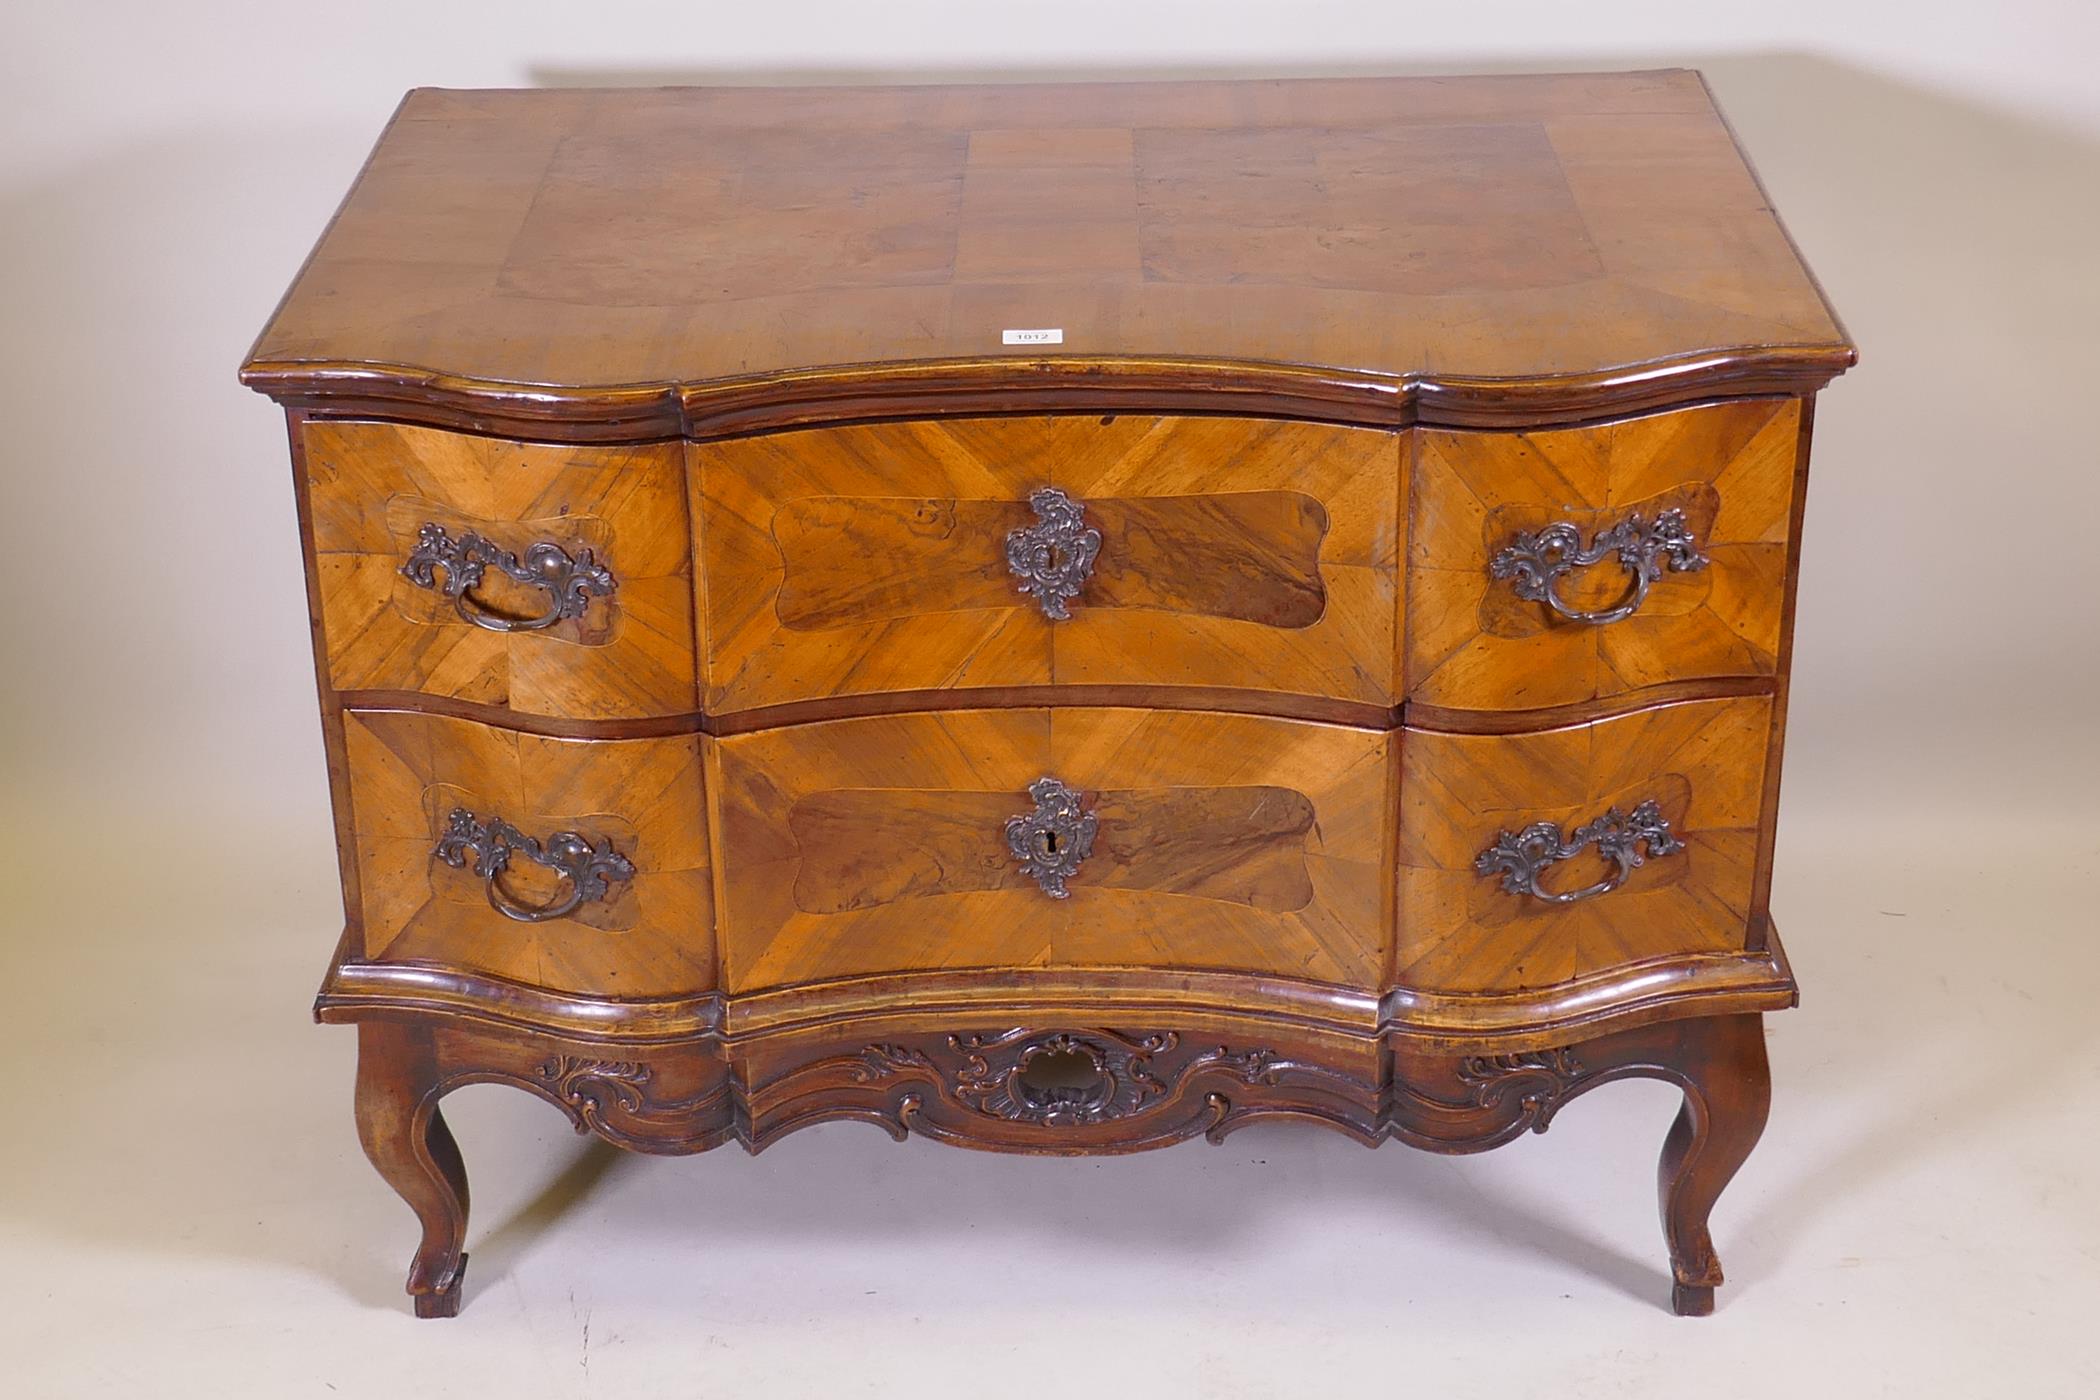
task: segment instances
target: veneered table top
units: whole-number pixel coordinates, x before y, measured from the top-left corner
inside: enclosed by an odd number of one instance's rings
[[[850,407],[854,394],[1027,393],[1034,383],[1176,383],[1330,402],[1337,417],[1445,416],[1599,410],[1646,396],[1811,387],[1851,362],[1851,348],[1694,71],[1621,74],[961,87],[748,88],[411,92],[244,366],[244,379],[291,402],[344,394],[556,418],[620,420],[636,431],[791,399]],[[1058,345],[1003,345],[1005,330],[1053,328]]]

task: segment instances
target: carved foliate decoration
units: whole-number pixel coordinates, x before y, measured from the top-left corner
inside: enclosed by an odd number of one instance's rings
[[[611,595],[617,582],[589,547],[572,556],[558,544],[543,540],[528,547],[523,560],[477,533],[465,532],[456,540],[437,522],[425,522],[419,529],[417,542],[398,572],[417,586],[434,590],[452,601],[459,617],[477,627],[503,633],[544,629],[564,620],[584,616],[591,598]],[[548,597],[542,614],[529,618],[512,618],[489,612],[474,603],[469,592],[481,583],[491,566],[518,584],[544,590]]]
[[[1091,853],[1099,822],[1095,815],[1083,809],[1081,793],[1046,775],[1028,786],[1028,795],[1036,804],[1033,812],[1014,816],[1006,823],[1005,832],[1010,851],[1023,870],[1031,876],[1046,895],[1058,899],[1068,898],[1067,881]]]
[[[1576,525],[1562,521],[1535,532],[1519,533],[1491,558],[1488,571],[1496,580],[1512,580],[1516,597],[1543,603],[1560,618],[1588,625],[1603,625],[1622,620],[1637,611],[1663,570],[1693,571],[1705,568],[1710,560],[1696,549],[1696,540],[1682,509],[1664,510],[1652,523],[1637,513],[1604,530],[1585,545]],[[1629,591],[1616,606],[1586,611],[1565,602],[1557,591],[1562,581],[1575,570],[1593,565],[1615,555],[1630,579]]]
[[[1521,1124],[1537,1132],[1545,1132],[1556,1109],[1587,1072],[1572,1049],[1560,1049],[1462,1058],[1456,1073],[1461,1083],[1472,1086],[1474,1103],[1484,1109],[1501,1110],[1515,1103]]]
[[[521,922],[541,922],[565,917],[587,901],[609,899],[613,882],[632,880],[637,868],[604,837],[595,842],[575,831],[557,831],[541,842],[500,817],[480,818],[468,808],[454,808],[432,854],[453,868],[467,868],[469,851],[473,852],[472,870],[485,881],[485,892],[491,906],[506,917]],[[500,878],[515,854],[556,872],[565,879],[565,892],[553,902],[542,906],[521,905],[504,890]]]
[[[967,1057],[953,1079],[953,1097],[982,1114],[1017,1122],[1064,1126],[1102,1122],[1133,1115],[1167,1090],[1153,1072],[1150,1057],[1174,1050],[1179,1036],[1171,1032],[1133,1037],[1105,1031],[1084,1036],[1067,1032],[1038,1035],[1012,1031],[996,1036],[951,1036],[948,1043]],[[1046,1066],[1058,1069],[1057,1078],[1037,1077]]]
[[[1006,559],[1019,592],[1035,596],[1045,617],[1053,621],[1069,620],[1068,602],[1078,596],[1091,573],[1102,542],[1101,533],[1085,524],[1083,505],[1053,487],[1033,491],[1029,503],[1038,520],[1033,526],[1011,531],[1006,538]]]
[[[1517,831],[1502,830],[1493,845],[1476,856],[1474,869],[1481,875],[1501,874],[1502,889],[1512,894],[1532,897],[1549,904],[1566,905],[1615,891],[1650,856],[1666,856],[1682,851],[1684,843],[1674,835],[1655,800],[1638,803],[1630,815],[1613,806],[1599,817],[1572,830],[1564,837],[1556,824],[1544,820]],[[1592,844],[1615,868],[1606,878],[1573,891],[1548,891],[1540,885],[1541,876],[1553,864],[1573,857]]]
[[[580,1127],[605,1128],[607,1113],[615,1111],[631,1116],[642,1112],[652,1071],[641,1062],[586,1059],[563,1054],[551,1057],[538,1067],[537,1075],[553,1095],[571,1109]]]

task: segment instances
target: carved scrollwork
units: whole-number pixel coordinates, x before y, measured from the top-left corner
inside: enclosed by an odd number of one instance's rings
[[[934,1068],[927,1054],[907,1046],[892,1044],[869,1045],[859,1053],[860,1064],[852,1073],[856,1082],[866,1083],[893,1078],[899,1075],[914,1072],[932,1073]]]
[[[1514,1101],[1521,1124],[1536,1132],[1545,1132],[1555,1111],[1587,1072],[1572,1049],[1561,1048],[1552,1050],[1462,1058],[1456,1073],[1459,1080],[1473,1089],[1472,1100],[1483,1109],[1502,1110]]]
[[[538,1067],[537,1074],[552,1095],[569,1107],[580,1128],[604,1129],[609,1111],[632,1115],[642,1112],[652,1071],[642,1062],[587,1059],[562,1054],[551,1057]]]
[[[1044,616],[1053,621],[1070,620],[1068,602],[1078,596],[1091,573],[1103,539],[1098,531],[1085,525],[1083,505],[1053,487],[1033,491],[1029,503],[1037,518],[1036,525],[1011,531],[1006,538],[1006,559],[1019,592],[1036,597]]]
[[[1654,799],[1639,803],[1629,815],[1614,807],[1563,837],[1559,826],[1545,820],[1516,831],[1502,830],[1493,845],[1476,856],[1475,871],[1482,875],[1500,874],[1504,891],[1561,906],[1600,896],[1618,888],[1650,856],[1666,856],[1682,851],[1684,843],[1675,836]],[[1570,891],[1548,891],[1540,885],[1541,877],[1551,865],[1576,855],[1592,844],[1615,865],[1611,875],[1588,886]]]
[[[1103,1031],[1089,1037],[1063,1031],[1041,1036],[1013,1030],[997,1036],[951,1036],[948,1043],[967,1057],[953,1078],[951,1090],[957,1101],[987,1116],[1054,1127],[1103,1122],[1131,1116],[1167,1091],[1152,1069],[1150,1057],[1175,1049],[1179,1037],[1171,1032],[1134,1037]]]
[[[442,525],[426,521],[419,529],[417,542],[398,572],[417,586],[434,590],[450,600],[460,618],[481,629],[505,633],[539,630],[585,614],[591,598],[611,595],[617,580],[588,547],[573,556],[551,540],[529,545],[522,560],[476,532],[465,532],[455,540]],[[546,591],[547,601],[543,613],[529,618],[512,618],[493,613],[475,603],[470,594],[492,567],[517,583]]]
[[[1704,569],[1710,560],[1696,548],[1696,540],[1683,509],[1663,511],[1652,523],[1637,513],[1598,533],[1586,546],[1576,525],[1565,521],[1514,536],[1488,563],[1491,578],[1514,581],[1513,590],[1518,598],[1541,602],[1566,621],[1602,626],[1629,617],[1638,610],[1666,567],[1674,572]],[[1615,556],[1630,578],[1629,592],[1616,606],[1586,611],[1565,602],[1557,592],[1562,581],[1573,572]]]
[[[753,1097],[753,1134],[760,1145],[809,1122],[848,1117],[874,1122],[900,1138],[913,1130],[958,1145],[1036,1152],[1126,1151],[1159,1146],[1201,1134],[1217,1140],[1241,1124],[1272,1114],[1328,1123],[1368,1144],[1377,1141],[1379,1088],[1374,1078],[1358,1078],[1266,1048],[1190,1042],[1183,1032],[1015,1028],[1003,1031],[958,1033],[914,1043],[875,1042],[849,1054],[811,1061],[766,1084]]]
[[[432,851],[436,858],[453,868],[467,868],[469,851],[473,852],[472,871],[483,879],[489,904],[505,917],[522,922],[543,922],[567,916],[588,900],[604,900],[612,894],[612,882],[631,880],[637,871],[633,863],[604,837],[595,842],[575,831],[557,831],[541,842],[497,816],[484,820],[464,807],[451,810],[446,829]],[[566,892],[552,903],[539,906],[520,904],[504,890],[500,878],[517,854],[564,877]]]
[[[1030,784],[1028,794],[1035,804],[1034,812],[1017,815],[1007,821],[1005,832],[1010,851],[1023,870],[1031,876],[1046,895],[1056,899],[1068,898],[1067,881],[1091,853],[1099,822],[1094,814],[1084,810],[1080,792],[1047,775]]]

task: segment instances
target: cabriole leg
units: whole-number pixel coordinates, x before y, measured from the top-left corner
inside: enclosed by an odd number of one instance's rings
[[[439,1073],[433,1038],[427,1026],[375,1021],[359,1024],[359,1058],[355,1103],[360,1142],[374,1167],[419,1216],[423,1237],[410,1267],[407,1284],[418,1318],[456,1316],[467,1259],[463,1246],[469,1205],[468,1184],[459,1150],[438,1108]]]
[[[1708,1229],[1710,1210],[1758,1141],[1767,1119],[1770,1099],[1770,1077],[1761,1016],[1745,1015],[1684,1022],[1680,1069],[1683,1075],[1685,1102],[1665,1141],[1658,1173],[1661,1213],[1673,1269],[1672,1310],[1681,1316],[1705,1316],[1714,1309],[1714,1289],[1724,1280]]]

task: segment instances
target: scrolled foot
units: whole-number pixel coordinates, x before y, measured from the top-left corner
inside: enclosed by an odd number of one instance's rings
[[[1714,1308],[1715,1290],[1713,1286],[1701,1286],[1678,1283],[1673,1285],[1672,1296],[1672,1310],[1676,1315],[1686,1317],[1702,1317],[1710,1315]]]
[[[462,1251],[455,1270],[442,1286],[426,1292],[412,1295],[415,1314],[418,1318],[449,1318],[458,1316],[463,1290],[463,1286],[469,1255]]]

